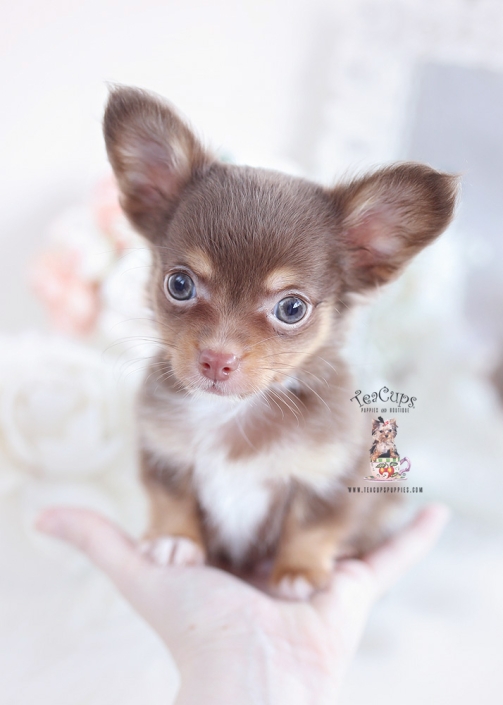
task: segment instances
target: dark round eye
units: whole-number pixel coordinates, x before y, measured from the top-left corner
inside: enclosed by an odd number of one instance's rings
[[[196,293],[194,282],[189,275],[183,272],[176,272],[166,277],[165,282],[165,291],[173,298],[180,301],[185,301],[194,297]]]
[[[289,324],[293,324],[301,320],[305,315],[307,311],[307,304],[300,298],[294,296],[290,296],[281,300],[276,306],[274,310],[274,315],[281,321]]]

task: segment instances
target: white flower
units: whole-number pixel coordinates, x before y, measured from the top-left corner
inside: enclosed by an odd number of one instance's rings
[[[112,365],[104,361],[100,353],[85,346],[58,337],[28,334],[0,338],[0,440],[13,461],[35,475],[48,478],[80,479],[106,470],[117,460],[125,445],[125,439],[131,437],[130,422],[132,403],[130,391],[115,373]]]

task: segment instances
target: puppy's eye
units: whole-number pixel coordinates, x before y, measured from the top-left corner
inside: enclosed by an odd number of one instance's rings
[[[290,296],[281,300],[276,306],[274,310],[274,315],[281,321],[288,324],[293,324],[298,322],[306,315],[307,309],[307,304],[300,298],[294,296]]]
[[[164,283],[165,292],[178,301],[185,301],[194,297],[196,293],[194,282],[189,275],[183,272],[177,272],[166,276]]]

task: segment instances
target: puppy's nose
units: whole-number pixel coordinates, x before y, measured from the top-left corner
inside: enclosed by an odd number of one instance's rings
[[[213,381],[223,381],[227,379],[232,372],[236,370],[239,364],[239,359],[234,353],[218,352],[208,349],[201,351],[199,358],[199,367],[202,374]]]

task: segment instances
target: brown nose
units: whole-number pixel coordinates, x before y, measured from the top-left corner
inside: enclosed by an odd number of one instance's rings
[[[239,360],[237,356],[231,353],[223,352],[218,352],[208,349],[201,351],[199,358],[199,367],[202,374],[213,381],[223,381],[227,379],[232,372],[236,370],[239,364]]]

